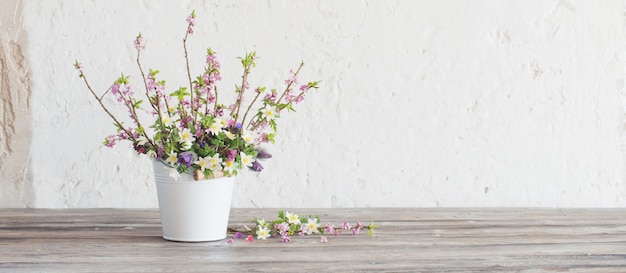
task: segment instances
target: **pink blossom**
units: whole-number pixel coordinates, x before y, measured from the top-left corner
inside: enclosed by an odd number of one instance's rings
[[[253,240],[254,240],[252,235],[248,235],[246,239],[247,242],[253,242]]]
[[[195,17],[191,15],[189,15],[186,20],[189,24],[194,25],[195,23]]]
[[[326,228],[325,226],[325,231],[326,233],[330,233],[334,231],[335,229],[334,230],[334,225],[330,223],[327,223]]]
[[[321,236],[320,241],[322,243],[327,243],[328,241],[327,237],[325,236]]]
[[[119,94],[119,90],[120,86],[121,85],[115,84],[111,86],[111,93],[115,95],[118,95]]]
[[[305,236],[303,235],[309,233],[309,228],[307,226],[303,226],[301,232],[298,234],[301,236]]]
[[[283,243],[287,243],[291,242],[291,238],[288,236],[282,236],[282,239]]]
[[[116,142],[116,140],[115,135],[110,135],[106,138],[105,143],[105,145],[108,147],[113,148],[115,146]]]
[[[145,45],[143,43],[143,38],[140,33],[134,41],[134,45],[137,50],[144,49],[145,47]]]
[[[342,229],[351,229],[351,226],[349,222],[343,222],[342,225]]]
[[[269,92],[264,96],[264,100],[272,102],[275,102],[277,95],[276,91],[271,91],[273,92]]]
[[[278,224],[275,225],[275,229],[283,236],[287,236],[286,235],[290,228],[288,223],[283,223],[285,222]]]
[[[295,72],[292,70],[290,70],[290,75],[289,79],[285,80],[285,84],[289,85],[290,84],[297,84],[298,82]]]
[[[131,96],[135,93],[132,90],[131,86],[128,85],[123,89],[122,94],[125,96]]]
[[[192,14],[187,17],[187,22],[189,23],[188,32],[189,34],[193,34],[194,31],[193,28],[195,25],[195,16]]]

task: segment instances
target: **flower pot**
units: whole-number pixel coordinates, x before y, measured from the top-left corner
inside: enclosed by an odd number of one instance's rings
[[[154,172],[161,220],[164,239],[173,241],[190,242],[215,241],[226,237],[235,177],[226,177],[195,181],[190,173],[181,174],[177,181],[168,176],[168,167],[157,161],[153,161]]]

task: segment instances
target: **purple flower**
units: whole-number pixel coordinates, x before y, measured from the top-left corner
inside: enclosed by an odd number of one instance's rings
[[[262,149],[260,149],[259,148],[258,153],[256,157],[258,159],[265,159],[272,158],[272,155],[270,154],[266,151]]]
[[[232,238],[229,238],[227,242],[229,245],[232,245],[234,242]]]
[[[249,168],[254,171],[259,172],[263,170],[263,166],[257,161],[254,161],[252,164],[251,168],[250,166]]]
[[[237,154],[237,150],[230,150],[227,156],[229,160],[233,160],[235,159]]]
[[[239,239],[242,238],[243,238],[243,234],[240,232],[236,232],[235,234],[235,238]]]
[[[178,163],[182,164],[188,167],[190,167],[193,160],[192,154],[190,153],[181,153],[178,160]]]
[[[291,240],[292,239],[288,236],[283,236],[282,239],[283,243],[289,243]]]
[[[238,122],[235,127],[240,130],[242,129],[242,124]]]

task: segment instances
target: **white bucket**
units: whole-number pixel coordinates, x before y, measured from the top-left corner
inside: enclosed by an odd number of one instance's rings
[[[193,242],[214,241],[226,238],[234,181],[235,177],[226,177],[195,181],[190,173],[181,174],[177,181],[169,176],[165,165],[157,161],[153,161],[155,179],[157,190],[159,207],[163,233],[163,238],[172,241]]]

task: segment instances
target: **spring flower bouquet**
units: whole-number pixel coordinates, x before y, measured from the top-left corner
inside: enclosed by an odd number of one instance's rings
[[[217,83],[222,79],[220,72],[221,65],[215,52],[211,48],[207,49],[204,71],[194,78],[191,74],[187,49],[187,39],[194,33],[195,19],[195,11],[187,19],[187,28],[183,43],[187,70],[188,82],[177,89],[169,92],[165,81],[158,78],[159,71],[151,69],[146,73],[140,61],[141,53],[146,48],[141,33],[135,38],[134,45],[137,51],[137,64],[142,77],[144,90],[143,99],[137,99],[135,90],[130,84],[129,77],[123,74],[101,95],[97,94],[88,81],[81,64],[77,60],[74,65],[89,90],[104,110],[113,120],[117,132],[105,138],[104,145],[112,147],[121,141],[129,141],[138,154],[144,154],[169,166],[169,176],[177,179],[181,173],[191,172],[196,180],[225,176],[233,176],[245,168],[260,172],[263,168],[259,161],[272,156],[259,147],[263,143],[273,142],[277,132],[277,121],[284,112],[294,110],[294,105],[300,103],[305,97],[310,89],[318,89],[318,81],[299,85],[298,75],[302,67],[303,63],[290,73],[281,92],[261,86],[254,88],[250,87],[248,78],[257,61],[256,52],[247,53],[240,59],[243,70],[241,83],[235,86],[236,99],[231,103],[222,102]],[[105,106],[104,99],[109,93],[127,109],[132,125],[128,126]],[[153,119],[149,126],[140,119],[139,111],[147,111],[152,115]],[[245,103],[246,94],[253,99],[249,103]]]

